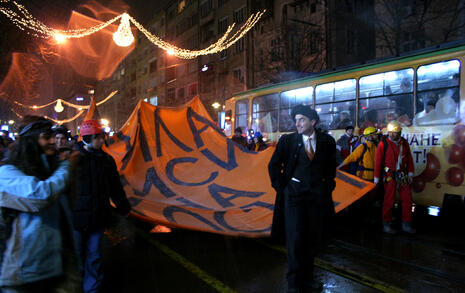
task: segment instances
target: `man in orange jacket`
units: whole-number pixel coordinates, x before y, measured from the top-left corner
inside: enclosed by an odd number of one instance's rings
[[[392,209],[394,204],[396,188],[398,189],[402,205],[402,231],[413,234],[417,231],[411,226],[412,212],[412,196],[410,186],[413,180],[414,170],[413,158],[407,140],[401,137],[402,128],[399,122],[395,121],[391,121],[387,126],[388,138],[381,141],[378,145],[376,153],[375,166],[375,171],[374,183],[378,185],[381,174],[384,184],[384,198],[382,210],[383,226],[383,231],[390,234],[397,233],[391,226],[392,218]]]

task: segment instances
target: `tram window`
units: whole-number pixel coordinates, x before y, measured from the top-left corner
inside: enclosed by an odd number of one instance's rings
[[[356,86],[356,79],[349,79],[347,80],[318,85],[315,92],[315,108],[320,117],[320,121],[319,126],[324,129],[342,129],[350,125],[355,126],[355,108]]]
[[[417,109],[414,121],[416,125],[452,124],[458,121],[459,117],[459,96],[460,62],[457,60],[442,62],[421,66],[417,69]]]
[[[291,115],[291,111],[294,106],[298,104],[312,105],[313,101],[313,87],[306,87],[282,92],[280,96],[280,103],[279,126],[279,131],[283,132],[287,132],[295,130],[295,124]]]
[[[277,131],[278,105],[278,95],[276,92],[275,94],[271,94],[257,97],[253,99],[252,106],[252,128],[254,131],[258,131],[263,134],[267,134]]]
[[[406,69],[387,72],[361,77],[359,81],[360,100],[359,101],[359,124],[361,128],[365,128],[369,126],[374,126],[382,128],[390,121],[394,119],[407,126],[411,126],[413,115],[413,80],[414,70],[410,68]]]
[[[235,113],[235,127],[241,127],[244,133],[248,130],[248,122],[247,124],[249,101],[245,99],[236,102]]]
[[[320,119],[318,126],[323,129],[343,129],[349,126],[355,126],[355,101],[345,101],[347,102],[332,103],[317,105],[316,104],[315,109],[319,115]]]

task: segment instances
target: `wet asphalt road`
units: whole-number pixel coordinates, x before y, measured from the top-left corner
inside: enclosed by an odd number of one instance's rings
[[[149,233],[153,226],[133,219],[115,218],[115,223],[106,233],[104,262],[105,268],[104,292],[285,292],[285,283],[286,259],[284,248],[272,245],[268,239],[253,239],[223,236],[209,233],[174,229],[172,233]],[[336,237],[316,261],[316,278],[324,283],[323,292],[465,292],[465,235],[453,227],[456,222],[446,224],[436,217],[418,217],[415,222],[418,229],[416,236],[403,234],[393,235],[382,234],[379,223],[358,217],[359,211],[355,210],[337,215]]]

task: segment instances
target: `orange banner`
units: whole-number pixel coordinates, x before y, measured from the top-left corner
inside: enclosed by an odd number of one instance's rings
[[[156,107],[141,101],[121,130],[110,139],[106,151],[114,157],[117,163],[123,185],[133,208],[132,213],[145,220],[170,226],[231,235],[240,235],[250,237],[264,236],[270,234],[275,193],[271,185],[266,167],[275,148],[271,147],[262,152],[257,153],[244,149],[225,136],[221,130],[217,128],[198,98],[195,98],[184,106],[175,108]],[[336,211],[340,211],[372,189],[374,185],[353,176],[338,171],[336,190],[333,194]]]

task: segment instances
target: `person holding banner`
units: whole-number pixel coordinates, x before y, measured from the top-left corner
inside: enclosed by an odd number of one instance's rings
[[[114,159],[102,149],[105,139],[105,135],[97,120],[86,120],[81,124],[80,133],[83,140],[76,145],[81,155],[79,163],[77,167],[76,198],[73,208],[74,232],[79,252],[84,264],[83,292],[99,292],[103,278],[102,256],[103,240],[104,231],[108,223],[111,208],[110,203],[110,197],[118,212],[123,215],[127,215],[131,208],[120,180]]]
[[[278,142],[274,153],[269,163],[268,168],[272,186],[277,192],[274,211],[271,236],[279,241],[285,239],[287,250],[288,266],[287,277],[287,292],[299,292],[309,290],[322,290],[322,284],[314,279],[313,274],[314,267],[313,262],[327,235],[329,224],[335,213],[332,197],[332,193],[335,187],[336,163],[336,145],[333,138],[315,128],[319,120],[318,113],[309,106],[297,105],[292,110],[292,115],[297,129],[294,133],[283,135]]]

